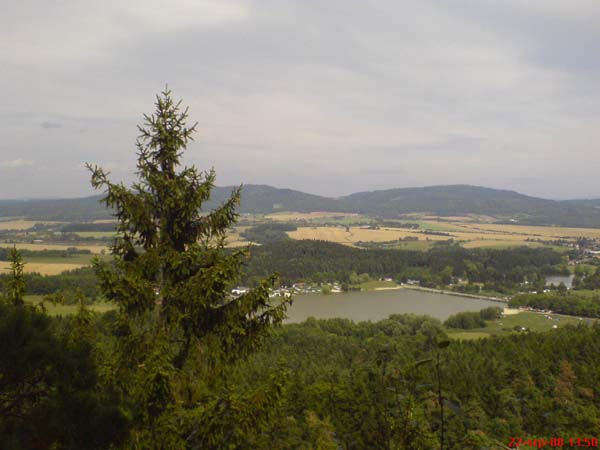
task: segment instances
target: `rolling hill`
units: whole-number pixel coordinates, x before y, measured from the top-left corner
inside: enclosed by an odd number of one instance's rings
[[[403,188],[356,193],[338,198],[325,197],[288,189],[281,189],[264,185],[244,185],[240,213],[269,213],[281,211],[313,212],[323,211],[357,213],[385,218],[398,218],[409,213],[424,213],[441,216],[479,215],[492,216],[498,221],[515,222],[523,224],[583,227],[600,227],[600,200],[577,200],[557,201],[528,196],[511,191],[465,185],[435,186],[419,188]],[[82,198],[50,200],[0,200],[0,217],[23,217],[36,220],[52,220],[79,221],[111,218],[110,212],[99,203],[100,195]],[[205,205],[207,210],[214,208],[227,199],[233,187],[216,187],[210,202]]]
[[[397,217],[403,214],[418,212],[444,216],[459,216],[469,214],[492,216],[501,221],[507,221],[525,224],[570,226],[579,227],[600,227],[600,209],[594,207],[590,204],[583,204],[578,201],[557,201],[527,196],[513,191],[501,190],[465,185],[453,185],[449,186],[435,186],[420,188],[405,188],[356,193],[339,199],[351,210],[365,214],[391,218]]]

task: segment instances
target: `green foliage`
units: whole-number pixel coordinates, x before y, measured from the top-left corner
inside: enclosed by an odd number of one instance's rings
[[[460,312],[450,316],[444,323],[445,326],[449,328],[462,329],[471,329],[482,328],[486,326],[486,321],[490,321],[502,317],[503,308],[491,306],[483,309],[478,312]]]
[[[491,307],[485,308],[479,311],[479,314],[482,319],[487,321],[489,320],[493,320],[498,319],[502,317],[503,309],[503,308],[493,306]]]
[[[132,448],[225,448],[218,441],[216,431],[228,426],[240,426],[269,405],[268,401],[258,402],[256,397],[249,398],[247,408],[237,411],[242,401],[230,396],[213,397],[226,388],[228,365],[258,349],[273,325],[281,323],[288,300],[274,306],[269,300],[268,291],[275,279],[271,276],[245,295],[234,298],[229,295],[229,289],[238,279],[246,255],[245,251],[224,252],[225,232],[236,221],[241,188],[234,189],[230,198],[215,210],[207,214],[201,214],[202,205],[209,199],[215,180],[215,171],[201,172],[194,167],[181,167],[181,157],[195,130],[195,126],[187,127],[187,112],[165,91],[157,98],[155,115],[145,116],[145,126],[139,128],[137,172],[139,179],[130,189],[110,181],[107,173],[100,168],[90,166],[93,187],[105,189],[104,203],[115,212],[117,237],[112,248],[114,259],[111,263],[96,261],[95,265],[103,296],[117,305],[113,348],[107,370],[107,380],[114,384],[133,418]],[[238,413],[231,414],[222,409],[222,405],[231,405]],[[196,432],[188,433],[190,426]]]
[[[4,289],[7,300],[15,306],[23,305],[26,286],[23,273],[24,267],[20,253],[17,250],[14,246],[9,255],[11,264],[10,266],[8,278],[4,283]]]
[[[91,255],[91,251],[88,249],[81,249],[72,247],[65,250],[48,249],[40,250],[27,250],[25,249],[19,250],[20,255],[26,259],[29,258],[69,258],[75,255]],[[4,248],[0,247],[0,261],[10,261],[12,249],[10,248]]]
[[[332,288],[328,285],[323,285],[321,289],[321,293],[325,295],[330,295],[332,292]]]
[[[600,292],[596,291],[592,291],[592,295],[579,291],[572,290],[562,294],[559,292],[554,292],[531,294],[524,294],[518,295],[512,298],[509,303],[509,307],[529,307],[540,310],[550,310],[559,313],[578,316],[600,318]]]
[[[363,250],[329,242],[306,240],[302,241],[284,240],[264,245],[252,247],[250,260],[245,272],[246,279],[256,276],[262,276],[277,271],[285,285],[300,281],[330,282],[335,281],[357,284],[356,274],[364,274],[376,278],[385,278],[390,277],[400,281],[411,279],[418,280],[422,285],[434,287],[450,283],[454,277],[464,277],[473,283],[485,283],[494,290],[521,289],[520,284],[527,280],[539,279],[543,284],[543,275],[557,272],[563,261],[562,256],[550,249],[524,247],[499,250],[491,249],[465,249],[458,246],[449,246],[437,247],[427,251],[385,250]]]
[[[24,280],[27,288],[27,292],[32,295],[47,295],[55,293],[58,291],[70,291],[81,290],[88,298],[97,298],[100,294],[98,287],[98,279],[94,271],[90,266],[67,271],[57,275],[41,275],[37,273],[32,273],[24,274]],[[10,279],[10,275],[3,273],[0,277],[0,283]]]
[[[593,273],[587,272],[587,274],[581,283],[576,287],[579,289],[584,289],[593,290],[600,289],[600,269],[598,266]]]
[[[444,325],[450,328],[467,329],[472,329],[485,327],[485,320],[481,316],[479,312],[461,312],[450,316],[444,323]]]
[[[82,305],[78,314],[58,326],[42,310],[23,303],[21,286],[16,290],[8,288],[8,296],[0,300],[0,441],[5,449],[39,449],[58,448],[105,449],[122,441],[127,431],[127,421],[106,389],[99,383],[94,350],[93,316]],[[12,286],[20,284],[18,278],[22,271],[19,254],[15,251],[12,256],[13,262]]]
[[[285,355],[287,368],[293,371],[286,380],[277,418],[273,419],[269,440],[284,444],[254,448],[313,448],[304,443],[307,435],[302,432],[306,411],[313,411],[319,418],[330,421],[338,448],[357,449],[422,449],[440,448],[441,424],[440,406],[444,409],[444,449],[502,448],[507,445],[509,436],[531,437],[580,434],[589,437],[597,430],[600,413],[594,394],[600,387],[597,372],[600,368],[600,327],[567,327],[547,333],[518,334],[506,337],[466,342],[454,341],[440,352],[441,396],[436,366],[439,343],[444,342],[443,334],[431,339],[426,335],[424,324],[432,320],[415,316],[397,315],[383,321],[354,323],[343,319],[314,320],[283,326],[267,343],[264,349],[252,358],[237,375],[241,383],[250,383]]]
[[[246,230],[239,235],[250,241],[263,244],[289,239],[287,232],[297,230],[297,226],[290,223],[269,222],[252,227]]]

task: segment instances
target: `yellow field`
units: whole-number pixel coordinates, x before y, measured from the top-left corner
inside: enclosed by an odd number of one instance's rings
[[[316,239],[351,245],[359,241],[366,242],[383,242],[395,240],[409,236],[414,236],[421,240],[446,240],[450,237],[445,236],[429,235],[421,234],[414,230],[391,228],[382,228],[377,230],[357,227],[350,227],[348,232],[345,227],[300,227],[296,231],[288,232],[288,235],[293,239]]]
[[[280,213],[274,213],[263,216],[267,219],[278,221],[290,221],[309,220],[322,218],[337,217],[358,217],[361,215],[356,213],[326,212],[313,212],[309,213],[293,212],[284,212]]]
[[[116,236],[116,232],[106,231],[88,231],[82,232],[78,231],[73,233],[81,237],[86,238],[90,237],[91,238],[101,239],[104,238],[112,238]]]
[[[227,233],[226,247],[241,247],[246,246],[252,243],[241,236],[240,237],[240,233],[251,227],[245,226],[236,226],[233,230],[229,230]]]
[[[57,263],[26,263],[24,269],[25,273],[31,273],[35,272],[39,273],[43,275],[56,275],[65,271],[71,270],[83,267],[85,266],[81,264]],[[0,273],[6,273],[10,266],[10,262],[6,261],[0,261]]]
[[[537,238],[544,241],[561,240],[574,241],[581,236],[600,240],[600,229],[568,228],[515,225],[499,225],[483,223],[449,222],[447,227],[438,221],[421,220],[421,230],[390,228],[371,229],[358,227],[350,227],[348,232],[345,227],[301,227],[287,234],[293,239],[311,239],[324,240],[349,245],[355,245],[358,241],[378,243],[397,240],[407,237],[417,237],[419,241],[445,241],[451,238],[467,248],[525,246],[536,247],[543,244],[530,241]],[[428,228],[428,224],[434,230],[444,230],[445,235],[426,234],[422,231]]]
[[[401,239],[407,237],[416,237],[420,240],[438,241],[452,239],[459,241],[486,241],[499,242],[503,243],[508,242],[514,245],[525,241],[525,239],[532,236],[522,235],[508,235],[503,233],[472,231],[467,230],[458,232],[445,232],[449,235],[442,235],[426,234],[417,230],[390,228],[371,229],[356,227],[351,227],[348,232],[344,227],[301,227],[294,231],[287,234],[294,239],[318,239],[347,244],[352,244],[359,241],[366,242],[383,242]]]
[[[107,253],[109,252],[109,248],[107,246],[93,245],[74,245],[56,244],[34,243],[0,243],[0,247],[11,248],[16,245],[17,249],[32,250],[66,250],[67,248],[71,248],[86,249],[90,251],[95,254],[100,254],[103,250]]]
[[[37,224],[59,224],[64,222],[41,221],[19,220],[10,220],[6,221],[0,221],[0,230],[27,230],[31,228]]]
[[[486,232],[492,232],[533,237],[544,239],[576,239],[582,237],[600,239],[600,229],[590,228],[579,228],[531,226],[521,225],[485,224],[464,224],[464,228]]]
[[[544,245],[536,242],[523,241],[519,241],[511,240],[513,241],[501,240],[487,240],[475,240],[462,243],[462,246],[466,248],[503,248],[519,246],[536,247],[540,247]]]

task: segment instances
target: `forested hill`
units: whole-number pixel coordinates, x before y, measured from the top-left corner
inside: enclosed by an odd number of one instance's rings
[[[403,188],[356,193],[338,198],[330,198],[288,189],[281,189],[263,185],[244,185],[240,212],[245,213],[268,213],[280,211],[291,211],[304,212],[325,211],[357,213],[386,218],[396,218],[407,213],[426,213],[442,216],[453,216],[470,214],[492,216],[498,220],[526,224],[586,227],[600,227],[600,200],[579,200],[559,201],[536,198],[510,191],[464,185],[436,186],[417,188]],[[50,200],[0,200],[0,217],[24,217],[41,220],[90,220],[110,217],[110,213],[98,201],[100,196],[82,198]],[[216,187],[206,209],[213,208],[226,200],[233,187]]]
[[[310,194],[295,190],[289,189],[282,189],[264,185],[244,185],[242,193],[242,199],[241,212],[246,213],[268,213],[280,211],[310,212],[319,211],[346,212],[352,212],[344,203],[337,199]],[[206,207],[212,209],[225,201],[230,195],[233,187],[216,187],[213,191],[210,201]]]
[[[419,188],[404,188],[357,193],[341,198],[347,208],[360,213],[391,218],[403,214],[414,212],[429,212],[436,215],[445,216],[472,214],[492,216],[500,220],[515,221],[526,224],[595,227],[600,226],[600,211],[593,202],[569,201],[557,201],[528,196],[511,191],[464,185],[453,185],[449,186],[435,186]]]
[[[112,217],[109,210],[106,209],[104,205],[100,203],[101,196],[89,196],[91,197],[60,199],[38,199],[16,200],[0,200],[0,217],[23,217],[28,219],[37,220],[78,221],[82,221],[108,219]]]

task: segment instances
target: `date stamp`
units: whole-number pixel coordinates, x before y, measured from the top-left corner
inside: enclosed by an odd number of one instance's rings
[[[528,448],[561,448],[565,446],[587,448],[598,448],[599,444],[598,438],[592,437],[560,437],[538,438],[531,438],[511,437],[508,444],[508,448],[517,448],[521,447]]]

